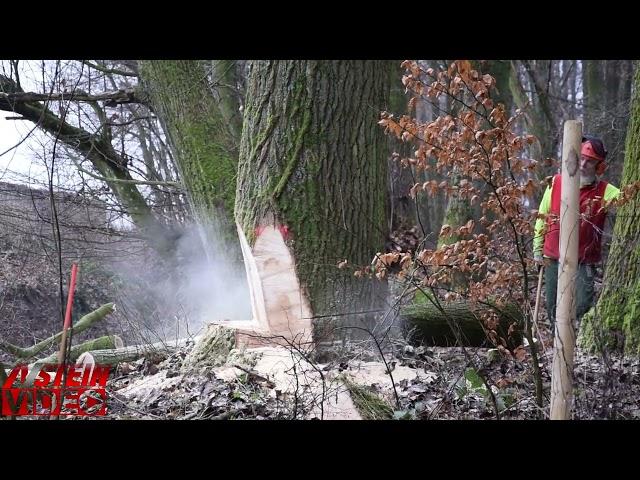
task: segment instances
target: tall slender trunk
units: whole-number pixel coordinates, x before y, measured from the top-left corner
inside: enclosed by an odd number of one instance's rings
[[[409,192],[414,183],[412,172],[410,167],[403,166],[397,158],[392,158],[392,153],[397,153],[401,159],[411,157],[414,147],[411,143],[402,142],[394,136],[387,136],[388,145],[389,177],[388,181],[390,212],[388,231],[392,231],[399,227],[410,223],[415,225],[416,217],[415,199],[410,198]],[[400,67],[401,61],[393,61],[390,70],[390,96],[389,100],[390,112],[399,118],[404,115],[411,115],[408,109],[409,96],[405,92],[405,88],[401,82],[403,71]]]
[[[617,185],[621,178],[624,161],[625,136],[629,119],[629,108],[631,93],[631,84],[632,72],[627,69],[625,64],[631,62],[623,60],[607,60],[605,70],[605,84],[606,88],[604,105],[605,113],[605,122],[601,130],[601,134],[608,152],[607,160],[608,166],[607,177]]]
[[[416,210],[416,220],[423,233],[427,238],[425,242],[425,247],[430,248],[435,248],[437,241],[437,235],[441,228],[445,214],[447,203],[446,194],[439,189],[432,197],[423,192],[418,194],[415,199],[417,205]],[[416,103],[416,120],[421,123],[428,123],[434,120],[440,113],[439,108],[438,110],[440,99],[430,100],[421,97]],[[432,169],[427,171],[412,168],[416,183],[423,183],[434,179],[438,184],[445,178],[435,170],[435,160],[432,158]],[[437,64],[433,61],[426,61],[423,68],[426,70],[430,67],[436,68]]]

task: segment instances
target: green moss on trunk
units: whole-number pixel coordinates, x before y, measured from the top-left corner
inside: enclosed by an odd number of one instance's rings
[[[618,209],[614,230],[614,235],[604,276],[604,287],[595,310],[592,315],[585,316],[582,323],[581,344],[586,347],[592,349],[599,347],[618,348],[629,354],[640,355],[640,279],[638,266],[640,262],[640,245],[637,240],[640,236],[640,200],[637,198]],[[640,98],[638,94],[640,87],[640,73],[636,72],[634,82],[634,94],[631,105],[631,115],[627,134],[625,159],[622,183],[624,185],[640,180]]]
[[[141,78],[149,92],[153,107],[165,129],[180,172],[181,180],[187,189],[191,204],[198,215],[221,217],[231,230],[235,197],[235,179],[237,164],[237,145],[226,124],[225,119],[217,104],[212,87],[208,81],[204,62],[193,60],[177,60],[139,61]],[[225,91],[218,91],[218,95],[226,95]],[[227,107],[230,102],[223,102]]]
[[[333,315],[365,310],[380,304],[380,285],[354,279],[353,271],[339,270],[336,264],[345,259],[356,265],[368,265],[375,254],[383,249],[387,214],[385,197],[387,173],[385,138],[377,123],[380,113],[386,106],[389,84],[389,63],[378,61],[258,61],[252,63],[247,85],[244,126],[240,150],[235,215],[250,244],[254,244],[256,227],[266,224],[286,225],[290,233],[288,244],[293,253],[298,276],[315,315]]]

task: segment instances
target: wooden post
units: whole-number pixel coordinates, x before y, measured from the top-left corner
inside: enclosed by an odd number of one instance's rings
[[[561,189],[559,259],[556,319],[552,376],[550,418],[554,420],[565,420],[570,418],[573,395],[572,377],[575,342],[576,294],[576,279],[578,266],[579,226],[580,217],[579,204],[580,177],[579,166],[582,131],[581,122],[570,120],[565,122],[562,153],[562,176]]]

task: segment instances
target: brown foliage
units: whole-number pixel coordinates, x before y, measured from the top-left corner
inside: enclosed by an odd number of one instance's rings
[[[394,157],[404,165],[420,170],[434,169],[449,179],[438,183],[433,180],[415,184],[409,193],[413,197],[424,194],[434,196],[439,190],[467,201],[480,208],[482,216],[477,222],[471,221],[461,226],[443,225],[439,235],[458,240],[433,250],[420,249],[412,256],[397,254],[378,254],[372,263],[370,274],[383,277],[381,272],[397,262],[407,276],[410,269],[421,271],[420,281],[423,286],[445,289],[454,275],[463,274],[468,281],[466,291],[447,292],[443,297],[447,299],[463,295],[472,301],[485,302],[489,299],[500,306],[508,301],[520,304],[525,312],[528,304],[527,271],[531,265],[531,255],[527,253],[537,212],[528,211],[524,205],[538,193],[539,186],[533,174],[538,164],[524,154],[535,139],[532,135],[515,133],[515,123],[521,112],[510,117],[501,103],[494,104],[491,94],[496,82],[490,74],[481,75],[468,60],[455,60],[445,70],[423,69],[418,62],[406,60],[401,65],[407,70],[401,81],[408,92],[412,92],[415,98],[436,99],[446,94],[451,100],[452,110],[427,123],[421,123],[406,114],[397,119],[392,113],[383,112],[379,123],[387,133],[416,146],[413,155],[407,158]],[[485,318],[485,324],[490,327],[491,319]]]

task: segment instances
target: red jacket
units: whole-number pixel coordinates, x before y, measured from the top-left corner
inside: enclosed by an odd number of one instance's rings
[[[602,232],[604,228],[606,216],[606,211],[601,208],[607,182],[601,181],[591,185],[580,188],[580,211],[581,215],[579,233],[579,263],[594,264],[601,261],[601,248]],[[545,236],[543,251],[545,256],[555,259],[559,259],[559,221],[561,197],[561,175],[555,175],[551,193],[551,207],[546,219],[547,232]]]

